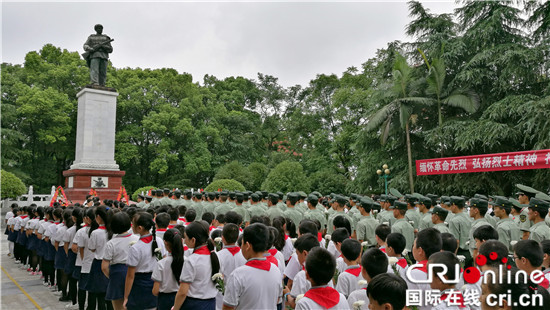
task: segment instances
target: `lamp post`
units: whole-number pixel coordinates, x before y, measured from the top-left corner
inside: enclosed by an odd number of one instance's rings
[[[384,164],[381,168],[385,170],[378,169],[376,173],[377,173],[379,177],[384,179],[385,187],[385,193],[387,196],[388,192],[388,178],[390,178],[390,174],[391,172],[389,169],[387,164]]]

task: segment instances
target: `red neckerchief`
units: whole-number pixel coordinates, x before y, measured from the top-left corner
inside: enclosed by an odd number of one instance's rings
[[[425,261],[416,262],[419,264],[422,264],[422,267],[418,268],[415,269],[418,270],[419,270],[425,273],[427,273],[427,260],[423,260]]]
[[[243,232],[243,229],[239,227],[239,231],[242,232]]]
[[[186,222],[185,218],[183,217],[180,217],[177,219],[183,222]]]
[[[278,260],[273,256],[267,256],[266,259],[268,261],[271,263],[275,264],[278,268]]]
[[[207,246],[202,246],[198,248],[195,248],[193,254],[206,255],[210,255],[211,253]]]
[[[269,249],[268,252],[271,256],[275,256],[278,251],[278,250],[274,248],[275,249]]]
[[[169,224],[167,228],[167,229],[171,229],[175,227],[177,225],[173,224]]]
[[[322,240],[322,236],[321,232],[318,232],[317,237],[319,242],[323,241]]]
[[[28,217],[28,215],[23,215],[22,214],[21,219],[24,219]]]
[[[538,285],[542,286],[543,288],[548,289],[550,286],[550,282],[544,275],[540,275],[540,276],[536,278],[532,278],[536,281],[540,281],[539,280],[542,276],[543,280]]]
[[[209,229],[210,232],[216,228],[214,226],[210,226]]]
[[[55,225],[57,225],[61,224],[61,222],[54,222]]]
[[[236,246],[232,247],[226,247],[227,250],[234,256],[241,250],[240,247]]]
[[[385,247],[380,247],[382,248],[378,248],[384,253],[386,253],[386,251]]]
[[[346,269],[345,272],[349,273],[357,277],[360,275],[361,271],[361,267],[360,266],[356,266],[358,267],[350,268]]]
[[[407,259],[401,258],[400,258],[397,263],[397,265],[398,265],[403,268],[406,268],[408,264],[406,260]]]
[[[165,232],[168,230],[166,228],[162,229],[160,228],[155,230],[157,231],[155,232]]]
[[[336,290],[332,288],[327,286],[327,287],[312,288],[306,292],[304,296],[311,299],[318,304],[324,308],[327,309],[331,308],[338,304],[340,300],[340,294]]]
[[[106,227],[104,225],[100,225],[98,228],[98,229],[105,230],[106,230]]]
[[[284,236],[285,241],[290,237],[286,234],[285,233],[285,238]]]
[[[143,241],[145,243],[150,243],[153,239],[152,235],[150,234],[142,237],[140,237],[140,241]]]
[[[184,251],[187,251],[189,249],[185,244],[183,247]]]
[[[254,260],[250,260],[244,265],[258,269],[264,270],[265,271],[269,271],[271,267],[271,262],[270,262],[266,259],[252,259]]]
[[[466,308],[462,294],[460,291],[452,291],[454,292],[453,295],[457,297],[458,299],[458,307],[461,308]],[[440,298],[441,301],[443,302],[447,297],[451,295],[450,293],[443,293]],[[454,305],[456,305],[456,297],[454,302]]]

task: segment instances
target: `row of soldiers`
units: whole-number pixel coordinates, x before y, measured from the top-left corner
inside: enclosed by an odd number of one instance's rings
[[[457,240],[459,249],[457,254],[465,256],[469,262],[476,249],[473,231],[482,225],[490,225],[497,230],[501,242],[509,246],[510,253],[513,253],[513,246],[518,240],[529,239],[540,242],[550,238],[550,218],[547,213],[550,206],[550,196],[540,191],[518,183],[516,197],[475,195],[470,199],[463,196],[440,196],[432,194],[423,195],[416,193],[403,195],[394,189],[390,189],[391,194],[370,197],[352,194],[348,197],[334,193],[324,196],[318,192],[313,192],[308,195],[303,192],[282,193],[228,191],[210,192],[198,192],[163,189],[152,190],[153,197],[144,194],[139,195],[137,206],[141,208],[157,207],[163,205],[176,207],[183,206],[196,212],[196,219],[201,219],[203,213],[209,212],[216,216],[233,210],[241,216],[245,225],[255,216],[268,216],[271,220],[278,216],[288,218],[297,226],[304,219],[318,221],[321,233],[331,234],[335,227],[334,221],[336,217],[343,216],[348,224],[353,237],[372,246],[378,246],[374,231],[379,224],[389,225],[392,232],[399,232],[406,237],[406,252],[411,252],[415,235],[423,229],[434,227],[443,233],[447,232],[453,234]]]

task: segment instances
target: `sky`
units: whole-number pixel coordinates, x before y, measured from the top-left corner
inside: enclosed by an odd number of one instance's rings
[[[2,17],[1,61],[14,64],[23,64],[26,52],[39,50],[47,43],[72,51],[83,52],[83,44],[88,36],[94,32],[93,28],[98,22],[104,26],[104,33],[116,40],[112,44],[114,50],[110,58],[116,68],[173,68],[181,73],[186,72],[193,75],[193,80],[201,82],[205,74],[213,75],[220,79],[230,76],[241,76],[256,80],[258,72],[278,77],[280,84],[286,87],[298,84],[305,86],[319,74],[335,74],[339,76],[350,66],[358,67],[367,60],[375,56],[376,51],[394,40],[409,41],[413,39],[405,35],[405,27],[410,21],[406,1],[318,2],[223,2],[90,2],[28,2],[3,0],[1,5]],[[451,13],[456,6],[453,0],[443,1],[423,1],[425,7],[433,13]]]

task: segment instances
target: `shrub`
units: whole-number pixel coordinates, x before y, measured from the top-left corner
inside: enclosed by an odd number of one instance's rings
[[[242,184],[247,188],[251,186],[251,176],[247,168],[243,166],[239,161],[233,161],[219,168],[213,180],[232,179]]]
[[[147,194],[150,189],[154,189],[157,187],[151,186],[144,186],[139,188],[135,191],[134,192],[131,197],[132,201],[137,201],[138,195],[143,192],[145,194]]]
[[[262,189],[271,192],[280,191],[284,192],[299,191],[309,192],[310,187],[307,179],[304,173],[302,165],[299,162],[283,161],[270,171],[266,179],[262,184]]]
[[[218,179],[209,184],[206,188],[205,191],[210,192],[218,191],[218,189],[232,191],[236,190],[241,191],[245,191],[245,187],[239,182],[235,180],[231,179]]]
[[[16,198],[26,193],[27,189],[23,182],[19,178],[13,174],[4,170],[1,170],[1,176],[0,174],[1,182],[1,199],[12,198]]]

